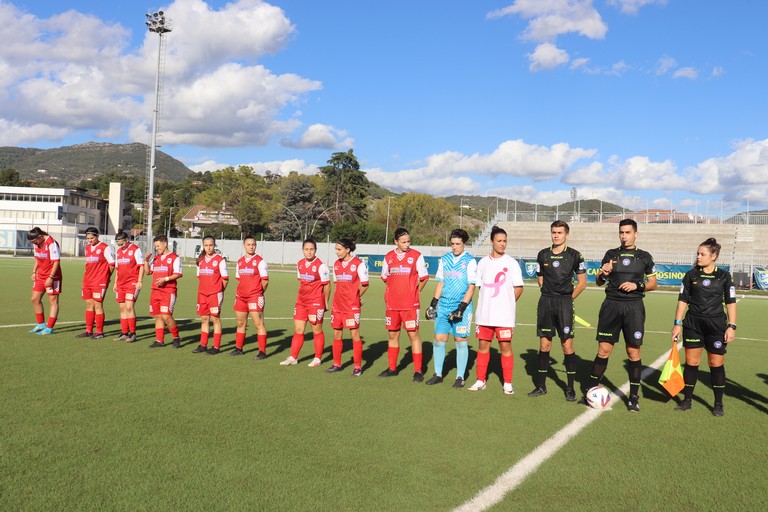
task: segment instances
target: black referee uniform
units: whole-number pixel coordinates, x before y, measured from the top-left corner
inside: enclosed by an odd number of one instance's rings
[[[574,337],[574,302],[572,296],[574,291],[573,276],[587,273],[584,258],[580,252],[567,246],[559,254],[553,253],[553,247],[542,249],[537,256],[537,276],[541,278],[541,294],[537,307],[537,336],[551,340],[557,335],[562,343]],[[538,356],[538,372],[536,380],[536,390],[528,395],[535,396],[546,392],[546,377],[550,367],[550,351],[545,352],[540,350]],[[575,401],[574,381],[576,370],[575,353],[563,355],[567,378],[566,399]]]

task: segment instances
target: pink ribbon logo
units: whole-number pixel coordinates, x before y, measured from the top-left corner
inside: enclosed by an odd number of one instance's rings
[[[505,267],[502,272],[497,273],[493,283],[483,283],[481,286],[494,289],[493,296],[492,294],[491,298],[495,298],[500,292],[501,287],[503,286],[506,281],[506,272],[509,270]]]

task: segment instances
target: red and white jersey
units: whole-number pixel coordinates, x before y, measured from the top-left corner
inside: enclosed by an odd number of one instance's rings
[[[116,282],[118,288],[131,287],[138,281],[139,270],[143,267],[143,255],[141,249],[133,243],[129,243],[117,248],[115,255],[117,275]]]
[[[361,306],[360,302],[360,285],[367,285],[369,281],[367,264],[355,256],[346,261],[338,260],[334,263],[333,273],[334,281],[333,310],[339,312],[358,312]]]
[[[268,280],[268,272],[266,262],[257,254],[252,256],[243,256],[237,261],[236,270],[236,278],[238,281],[238,286],[236,292],[237,296],[247,298],[252,297],[263,296],[264,292],[262,284],[262,280]]]
[[[153,275],[152,283],[152,289],[163,291],[169,293],[176,293],[177,287],[176,280],[169,281],[160,285],[155,284],[157,280],[166,277],[170,277],[174,275],[183,276],[181,261],[180,257],[176,253],[170,252],[162,255],[155,255],[150,265],[150,274]]]
[[[38,277],[41,278],[50,276],[54,280],[61,280],[62,274],[60,264],[54,275],[50,275],[54,262],[60,262],[60,249],[58,244],[51,236],[47,236],[44,242],[39,246],[34,246],[34,255],[37,261],[37,267]]]
[[[86,244],[85,249],[85,270],[83,280],[84,285],[97,287],[108,284],[111,276],[110,267],[114,268],[115,262],[110,246],[104,242],[100,242],[95,245],[90,244]]]
[[[197,268],[197,276],[199,281],[198,288],[198,293],[207,296],[217,294],[223,291],[223,281],[228,278],[226,259],[220,255],[215,254],[210,257],[205,256],[199,262]]]
[[[381,274],[381,278],[386,283],[385,294],[386,310],[405,310],[418,309],[420,305],[419,294],[419,282],[427,280],[429,276],[425,261],[421,253],[414,249],[403,252],[396,249],[387,253],[384,258]]]
[[[330,283],[330,271],[327,265],[322,262],[319,258],[316,257],[310,261],[303,257],[297,264],[297,277],[300,283],[298,293],[297,302],[304,304],[325,304],[325,297],[322,288]]]
[[[476,285],[480,288],[475,316],[477,325],[493,327],[514,327],[516,318],[516,304],[514,287],[523,286],[522,272],[519,263],[513,258],[507,255],[497,258],[490,256],[483,257],[478,264]]]

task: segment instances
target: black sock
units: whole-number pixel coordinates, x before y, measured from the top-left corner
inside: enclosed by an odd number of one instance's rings
[[[638,397],[641,381],[642,364],[640,360],[636,361],[629,361],[629,365],[628,372],[630,384],[630,397]]]
[[[685,364],[686,365],[683,371],[683,376],[685,384],[684,395],[685,400],[691,400],[696,383],[697,383],[699,366],[694,366]]]
[[[546,379],[550,366],[549,360],[550,352],[539,351],[538,356],[538,371],[536,381],[536,386],[540,388],[545,388],[546,384]]]
[[[568,386],[569,389],[574,389],[574,382],[576,371],[576,360],[575,353],[570,354],[564,354],[564,365],[566,370]]]
[[[587,380],[587,386],[585,391],[590,389],[595,386],[599,385],[599,383],[605,372],[607,368],[608,358],[603,358],[596,355],[593,365],[592,373]]]
[[[722,404],[725,386],[726,378],[724,365],[717,367],[711,367],[710,370],[712,387],[714,393],[715,403],[719,403]]]

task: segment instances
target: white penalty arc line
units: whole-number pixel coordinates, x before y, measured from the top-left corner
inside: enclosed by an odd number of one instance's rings
[[[564,446],[582,430],[598,418],[607,409],[597,410],[591,408],[586,410],[497,478],[495,482],[477,493],[473,498],[453,510],[457,512],[475,512],[488,509],[503,500],[506,495],[514,490],[543,463],[552,457]],[[667,351],[642,372],[641,381],[656,370],[669,358],[670,351]],[[618,389],[618,394],[626,395],[629,390],[629,380]],[[678,351],[683,342],[679,342],[677,347]]]

